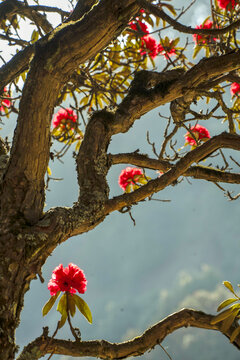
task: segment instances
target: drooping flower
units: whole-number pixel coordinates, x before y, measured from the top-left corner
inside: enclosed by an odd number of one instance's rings
[[[2,99],[4,100],[0,100],[0,112],[4,112],[4,107],[5,107],[9,108],[11,105],[11,101],[7,99]],[[4,97],[8,97],[10,96],[8,92],[6,87],[4,87],[3,97],[4,95]]]
[[[65,269],[62,264],[56,267],[53,271],[52,277],[49,281],[48,286],[49,291],[50,289],[50,295],[52,296],[56,295],[58,291],[66,292],[70,292],[72,294],[76,293],[76,289],[80,293],[85,293],[86,289],[87,281],[85,277],[84,272],[76,265],[70,263]]]
[[[140,28],[144,34],[149,34],[149,32],[148,28],[146,24],[139,20],[136,21],[138,22],[133,22],[133,21],[129,23],[129,25],[131,28],[133,30],[138,32],[139,30],[139,26]]]
[[[140,54],[143,55],[144,55],[147,53],[153,59],[158,55],[159,51],[159,45],[158,45],[156,40],[152,36],[148,35],[141,37],[142,41],[140,50]]]
[[[210,42],[211,40],[216,42],[217,38],[213,38],[213,37],[209,35],[203,35],[193,34],[193,38],[195,43],[198,44],[204,44]],[[204,24],[205,25],[198,25],[197,24],[196,29],[211,29],[213,25],[213,22],[208,19]]]
[[[67,109],[61,109],[54,115],[52,123],[53,128],[60,126],[64,128],[67,127],[67,128],[71,128],[73,127],[73,123],[76,123],[77,119],[77,116],[75,112],[70,108],[65,108]]]
[[[196,125],[191,127],[191,130],[192,134],[190,132],[188,132],[184,135],[186,142],[186,144],[188,144],[192,146],[194,146],[196,145],[196,141],[197,140],[200,140],[205,141],[211,138],[209,131],[203,126],[198,124]],[[193,137],[193,133],[196,139],[196,140]]]
[[[231,86],[230,91],[232,96],[236,95],[234,94],[239,95],[240,91],[240,84],[235,82],[231,84]]]
[[[136,184],[140,178],[141,177],[145,176],[144,175],[141,169],[137,168],[128,167],[125,169],[121,171],[118,182],[120,187],[125,191],[128,185],[131,184]]]
[[[217,0],[218,6],[223,9],[233,9],[238,2],[239,4],[239,1],[231,0]]]

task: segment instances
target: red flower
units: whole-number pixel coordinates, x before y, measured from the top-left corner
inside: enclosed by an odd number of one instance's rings
[[[71,263],[65,268],[64,269],[62,264],[61,264],[54,269],[53,272],[52,277],[49,282],[48,285],[48,289],[50,290],[50,294],[51,296],[56,295],[58,291],[66,291],[71,293],[72,294],[76,293],[76,289],[79,293],[83,294],[86,290],[87,281],[85,277],[84,273],[78,266]]]
[[[143,173],[141,169],[137,168],[128,167],[125,169],[121,171],[118,182],[120,187],[125,191],[127,186],[130,184],[135,184],[142,175],[143,177]]]
[[[1,104],[0,108],[0,112],[3,111],[4,111],[4,107],[5,107],[9,108],[11,105],[11,101],[7,99],[3,99],[0,103]],[[4,91],[3,96],[9,97],[9,94],[6,87],[4,87]]]
[[[158,46],[156,39],[151,36],[147,35],[143,37],[142,36],[142,40],[140,52],[141,55],[145,55],[147,53],[153,59],[158,55],[159,51],[159,44]]]
[[[193,37],[196,44],[204,44],[211,41],[212,40],[216,41],[217,39],[218,38],[213,38],[209,35],[200,35],[194,34]],[[202,24],[197,26],[196,25],[196,29],[211,29],[213,25],[213,22],[209,20],[207,20],[203,26]]]
[[[204,127],[198,124],[196,125],[191,127],[191,131],[194,135],[197,140],[201,140],[205,141],[210,138],[210,134],[208,130]],[[196,145],[196,141],[195,140],[190,132],[188,132],[183,136],[185,136],[186,144],[188,144],[192,146]]]
[[[76,114],[72,109],[68,108],[66,109],[61,109],[54,115],[52,123],[53,127],[55,128],[61,125],[61,126],[65,128],[65,126],[72,127],[74,122],[75,124],[77,120],[77,116]]]
[[[232,97],[234,94],[239,95],[240,91],[240,84],[235,82],[233,83],[232,84],[230,90]]]
[[[218,4],[219,7],[223,9],[226,9],[228,6],[228,9],[232,9],[231,8],[233,9],[238,2],[239,1],[231,0],[217,0]]]
[[[174,48],[169,48],[171,49],[164,48],[160,43],[158,46],[158,50],[161,55],[165,55],[164,56],[167,60],[168,58],[169,57],[176,54],[176,49]],[[171,46],[171,41],[170,44]]]
[[[136,24],[136,22],[130,22],[129,25],[133,30],[138,32],[139,30],[139,28],[140,26],[140,30],[141,29],[143,33],[148,34],[149,34],[149,32],[148,28],[146,24],[139,20],[138,19]],[[139,27],[138,26],[139,24]]]

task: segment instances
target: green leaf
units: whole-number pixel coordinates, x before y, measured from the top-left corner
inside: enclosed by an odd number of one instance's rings
[[[194,51],[192,57],[195,58],[201,49],[202,47],[198,45],[196,45],[194,49]]]
[[[239,312],[239,309],[234,309],[236,310],[233,310],[230,316],[226,319],[224,321],[222,325],[222,330],[225,332],[230,328],[232,324]]]
[[[234,342],[234,341],[236,338],[240,333],[240,326],[238,327],[233,331],[231,335],[230,340],[231,343]]]
[[[55,295],[50,297],[50,298],[46,303],[42,309],[42,315],[44,316],[50,311],[54,304],[60,293],[60,291]]]
[[[223,309],[225,307],[231,304],[232,303],[237,301],[239,299],[232,298],[230,298],[224,301],[218,306],[217,311],[219,311]]]
[[[58,311],[63,315],[66,311],[67,313],[67,304],[66,293],[64,293],[60,299],[57,307],[57,311]]]
[[[68,298],[68,308],[72,317],[74,317],[76,310],[76,306],[74,296],[69,293],[67,294]]]
[[[234,294],[235,294],[232,284],[228,281],[224,281],[223,284],[224,286]]]
[[[67,317],[67,312],[66,311],[64,312],[63,313],[61,317],[61,319],[58,323],[58,327],[59,329],[65,324]]]
[[[90,323],[92,323],[92,315],[90,309],[88,305],[82,298],[75,294],[73,296],[76,304],[79,310],[85,317],[88,321]]]
[[[38,31],[34,30],[33,31],[31,37],[31,42],[32,44],[38,40],[39,36],[39,35]]]
[[[213,325],[224,320],[231,315],[231,314],[233,310],[233,308],[232,307],[228,309],[220,313],[220,314],[216,316],[211,320],[211,324],[213,324]]]

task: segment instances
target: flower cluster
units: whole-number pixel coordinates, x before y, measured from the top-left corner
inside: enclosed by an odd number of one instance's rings
[[[0,100],[0,112],[4,112],[5,107],[9,108],[11,105],[11,101],[7,99],[2,99],[4,100]],[[6,87],[4,87],[4,89],[3,96],[6,97],[10,97],[9,93],[8,92]]]
[[[218,6],[223,9],[233,9],[239,1],[237,0],[217,0]]]
[[[210,138],[210,134],[208,130],[205,127],[198,124],[194,126],[193,126],[190,128],[191,132],[187,132],[185,135],[186,145],[196,146],[197,145],[196,140],[206,141]],[[194,138],[193,136],[194,134]]]
[[[209,43],[212,39],[212,41],[216,41],[217,39],[218,38],[214,38],[209,35],[202,35],[194,34],[193,37],[194,41],[197,45],[200,44],[204,44]],[[208,19],[205,23],[200,25],[196,26],[196,29],[211,29],[213,25],[213,22],[209,20]]]
[[[52,123],[53,128],[61,127],[63,129],[68,128],[66,129],[70,129],[74,127],[73,123],[76,123],[77,119],[77,116],[75,112],[70,108],[65,108],[67,109],[61,109],[54,115]]]
[[[240,91],[240,84],[235,82],[231,84],[231,86],[230,91],[232,96],[237,95],[239,95]]]
[[[127,168],[123,170],[120,174],[118,182],[120,187],[126,192],[129,192],[138,188],[139,188],[139,184],[146,184],[150,178],[145,176],[142,171],[141,169],[137,168],[127,167]]]
[[[61,328],[65,323],[67,319],[72,333],[76,339],[80,339],[79,335],[71,325],[70,317],[74,317],[77,309],[81,312],[90,323],[92,323],[92,315],[87,303],[79,296],[76,293],[76,291],[83,294],[86,290],[87,281],[85,277],[84,272],[76,265],[70,263],[65,269],[62,264],[61,264],[54,269],[50,280],[48,284],[48,288],[50,291],[51,298],[44,304],[42,311],[43,316],[47,315],[55,303],[57,299],[61,296],[57,306],[57,311],[61,314],[61,318],[59,322],[58,320],[57,330]],[[59,295],[62,291],[64,294]]]
[[[149,34],[149,32],[148,28],[146,24],[139,20],[136,21],[138,22],[133,22],[133,21],[129,23],[130,28],[135,31],[139,31],[140,30],[145,34]]]
[[[146,35],[141,36],[141,43],[140,54],[143,56],[147,54],[153,59],[159,54],[164,55],[165,59],[172,55],[174,55],[176,50],[174,48],[166,49],[160,44],[158,44],[155,38],[149,35],[149,30],[146,24],[141,21],[137,19],[136,22],[130,22],[129,25],[130,26],[132,30],[136,31],[141,32]]]
[[[72,294],[76,293],[76,289],[80,293],[85,293],[86,289],[87,281],[85,277],[84,272],[76,265],[70,263],[65,269],[62,264],[56,267],[53,271],[52,277],[48,284],[48,288],[50,291],[50,295],[52,296],[56,295],[58,291],[67,292]]]

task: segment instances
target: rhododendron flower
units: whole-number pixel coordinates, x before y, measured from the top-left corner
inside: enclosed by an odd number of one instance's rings
[[[141,38],[142,40],[140,52],[141,55],[145,55],[147,53],[153,59],[158,55],[159,51],[159,44],[158,46],[156,39],[151,36],[147,35]]]
[[[228,7],[229,9],[233,9],[238,2],[239,1],[231,0],[217,0],[218,6],[223,9],[226,9]]]
[[[131,28],[132,29],[135,31],[139,31],[139,28],[140,26],[140,30],[141,29],[143,33],[148,34],[149,34],[149,32],[148,28],[146,24],[139,20],[136,21],[138,22],[130,22],[129,25]],[[139,27],[137,26],[139,25]]]
[[[69,292],[72,294],[76,293],[76,289],[80,293],[85,293],[86,289],[87,281],[85,277],[84,272],[76,265],[70,263],[65,269],[62,264],[56,267],[53,271],[52,277],[48,284],[48,288],[50,291],[50,295],[52,296],[56,295],[58,291]]]
[[[3,99],[2,101],[1,99],[0,105],[1,103],[0,110],[0,111],[4,111],[4,107],[5,107],[9,108],[11,105],[11,101],[7,99]],[[9,97],[9,95],[6,87],[4,87],[4,91],[3,96]]]
[[[237,95],[239,95],[240,91],[240,84],[235,82],[233,83],[232,84],[230,90],[232,96],[236,94]]]
[[[128,185],[130,184],[134,184],[141,178],[139,177],[144,177],[144,175],[141,169],[137,168],[128,167],[125,169],[121,171],[118,182],[120,187],[125,191]]]
[[[73,123],[76,123],[77,119],[77,116],[75,112],[70,108],[65,108],[67,109],[61,109],[54,115],[52,123],[53,127],[55,128],[59,126],[62,126],[64,129],[67,125],[67,127],[72,128],[73,127]]]
[[[203,35],[193,34],[193,38],[196,44],[204,44],[210,42],[210,40],[212,40],[216,41],[217,39],[218,38],[213,38],[209,35]],[[211,29],[213,25],[213,22],[209,20],[207,20],[203,26],[202,24],[197,26],[196,25],[196,29]]]
[[[192,146],[194,146],[196,145],[196,140],[197,140],[200,140],[205,141],[210,138],[210,134],[208,130],[205,127],[198,124],[196,125],[191,127],[191,131],[194,135],[196,139],[194,139],[192,134],[189,132],[188,132],[183,136],[185,136],[186,144],[188,144]]]
[[[158,50],[161,55],[165,55],[164,56],[167,60],[168,58],[169,57],[173,55],[176,55],[176,49],[174,48],[169,48],[171,49],[165,48],[160,44],[158,46]]]

